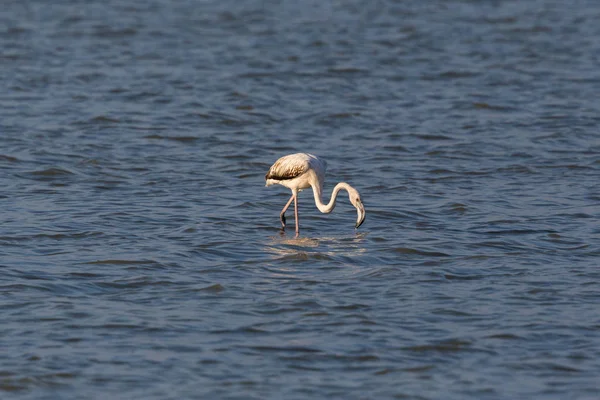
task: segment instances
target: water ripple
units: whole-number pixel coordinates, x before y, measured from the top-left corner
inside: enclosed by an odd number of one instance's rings
[[[598,392],[599,213],[598,74],[598,5],[593,2],[471,2],[296,2],[218,1],[190,2],[66,2],[4,6],[0,39],[2,70],[0,105],[0,309],[4,312],[0,328],[0,394],[31,398],[83,398],[101,387],[104,397],[135,398],[449,398],[593,398]],[[355,211],[342,191],[334,212],[322,215],[315,207],[310,189],[299,193],[300,237],[295,237],[291,210],[286,233],[280,231],[279,212],[291,194],[284,187],[264,187],[264,173],[279,156],[300,151],[316,153],[329,162],[323,197],[328,198],[335,183],[343,180],[359,188],[367,211],[366,224],[354,230]]]

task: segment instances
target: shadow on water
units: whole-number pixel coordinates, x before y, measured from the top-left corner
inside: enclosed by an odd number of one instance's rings
[[[321,281],[327,281],[339,279],[346,279],[369,272],[372,267],[364,261],[367,254],[367,233],[357,233],[349,235],[331,236],[327,235],[311,237],[294,237],[283,233],[277,236],[272,236],[267,239],[263,248],[269,259],[263,266],[264,270],[273,277],[308,279],[317,279]]]
[[[366,251],[366,239],[367,233],[355,233],[350,235],[311,237],[295,237],[284,232],[280,232],[279,236],[271,236],[269,243],[265,245],[265,250],[270,253],[276,258],[294,256],[304,254],[316,259],[330,259],[339,255],[349,257],[363,255]],[[302,258],[307,258],[303,255]]]

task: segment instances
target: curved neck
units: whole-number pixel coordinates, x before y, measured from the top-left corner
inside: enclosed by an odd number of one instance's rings
[[[332,212],[335,207],[336,203],[336,198],[339,192],[339,191],[343,189],[347,191],[352,188],[348,183],[342,182],[338,183],[334,188],[330,199],[328,204],[324,204],[322,198],[322,184],[319,182],[315,184],[311,184],[313,191],[316,207],[323,213],[328,213]]]

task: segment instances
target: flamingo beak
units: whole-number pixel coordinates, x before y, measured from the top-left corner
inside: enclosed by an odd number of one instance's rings
[[[356,205],[357,213],[357,220],[355,228],[359,228],[364,221],[366,213],[363,205],[362,202],[359,201]]]

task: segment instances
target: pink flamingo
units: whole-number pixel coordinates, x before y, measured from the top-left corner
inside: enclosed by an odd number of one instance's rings
[[[322,198],[322,192],[326,168],[326,162],[313,155],[305,153],[297,153],[284,156],[277,160],[271,167],[265,177],[267,186],[275,184],[279,184],[292,190],[292,196],[284,207],[280,214],[280,218],[283,230],[285,229],[286,223],[285,213],[294,200],[295,222],[295,227],[296,235],[299,235],[298,204],[298,193],[304,189],[312,187],[316,206],[323,213],[331,213],[335,207],[337,194],[343,189],[348,192],[350,202],[357,210],[357,219],[355,228],[358,228],[363,222],[365,218],[365,210],[358,191],[347,183],[343,182],[338,183],[334,188],[330,200],[328,204],[324,204]]]

